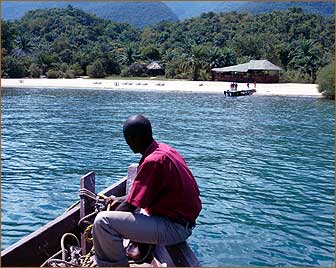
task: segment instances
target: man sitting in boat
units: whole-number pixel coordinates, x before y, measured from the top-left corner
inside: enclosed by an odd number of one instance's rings
[[[126,142],[134,153],[140,153],[142,157],[139,163],[138,171],[128,196],[121,200],[117,197],[112,197],[111,202],[122,201],[115,211],[105,211],[98,214],[95,220],[93,230],[93,239],[97,262],[98,266],[128,266],[128,259],[123,244],[123,239],[128,239],[141,243],[171,245],[185,241],[191,234],[197,218],[201,209],[201,202],[199,196],[199,190],[196,182],[184,159],[175,149],[163,143],[159,143],[153,139],[150,121],[142,115],[137,115],[129,118],[124,122],[123,132]],[[133,212],[137,208],[144,208],[148,215]]]

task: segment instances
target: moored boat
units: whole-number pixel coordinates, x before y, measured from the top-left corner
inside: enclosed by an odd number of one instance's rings
[[[64,234],[69,233],[74,234],[81,243],[82,252],[88,252],[86,242],[83,243],[83,235],[78,225],[78,223],[83,216],[83,210],[93,209],[91,205],[85,207],[85,202],[81,201],[63,214],[39,229],[10,246],[1,252],[1,267],[37,267],[43,264],[56,253],[62,251],[60,243]],[[180,267],[195,266],[200,266],[200,263],[186,242],[170,246],[158,245],[154,245],[153,255],[155,262],[153,262],[154,266],[167,266],[171,267],[176,266]],[[123,196],[126,192],[127,176],[121,180],[107,188],[100,193],[106,196],[114,195],[117,196]],[[95,182],[95,175],[92,171],[81,178],[81,188],[87,189],[87,185]],[[88,214],[86,210],[85,214]]]
[[[235,90],[229,89],[231,90],[225,90],[224,92],[224,96],[234,97],[241,96],[251,95],[256,92],[256,89],[252,89],[248,88],[244,90]]]

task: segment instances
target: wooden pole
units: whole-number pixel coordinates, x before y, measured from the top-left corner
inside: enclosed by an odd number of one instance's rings
[[[85,216],[94,211],[95,201],[84,196],[80,196],[80,219],[81,219]],[[80,189],[86,189],[94,193],[95,191],[95,172],[91,172],[87,174],[80,178]],[[89,245],[89,242],[85,239],[83,234],[81,234],[81,242],[82,254],[84,255],[88,253],[90,249],[91,243]]]

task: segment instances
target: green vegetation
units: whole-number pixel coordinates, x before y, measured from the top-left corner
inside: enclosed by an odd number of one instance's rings
[[[104,78],[106,75],[103,65],[101,62],[102,61],[96,60],[92,65],[88,65],[87,68],[87,73],[90,78]]]
[[[13,57],[9,56],[6,56],[2,58],[2,70],[1,68],[2,73],[2,77],[19,78],[26,76],[27,72],[26,71],[26,66],[19,60]]]
[[[319,88],[319,92],[320,92],[326,97],[330,99],[335,99],[335,63],[333,63],[326,66],[319,71],[317,75],[317,81]]]
[[[328,1],[306,1],[304,2],[290,1],[285,2],[281,1],[218,1],[170,1],[163,2],[153,1],[148,2],[110,1],[91,1],[87,2],[77,1],[6,1],[1,1],[2,15],[5,20],[12,20],[21,18],[27,12],[34,9],[57,8],[62,8],[71,5],[84,11],[115,22],[125,22],[135,26],[142,27],[155,24],[161,21],[175,21],[198,16],[203,13],[208,12],[248,12],[253,14],[269,12],[276,10],[286,10],[291,7],[301,7],[306,13],[316,13],[327,16],[334,16],[334,2],[330,0]]]
[[[181,22],[162,22],[154,26],[141,30],[124,23],[115,23],[84,12],[68,5],[65,9],[42,9],[29,12],[21,19],[14,22],[2,22],[2,77],[21,77],[25,76],[38,77],[39,73],[48,77],[69,78],[85,75],[93,77],[115,76],[147,76],[144,66],[154,60],[161,62],[167,78],[202,80],[213,80],[212,68],[247,62],[251,59],[267,59],[285,70],[281,81],[292,82],[315,82],[318,71],[334,60],[334,18],[313,14],[306,14],[299,8],[292,8],[286,11],[277,11],[257,15],[233,13],[206,13],[197,18],[188,19]]]

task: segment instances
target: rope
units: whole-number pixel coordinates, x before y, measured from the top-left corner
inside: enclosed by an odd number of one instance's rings
[[[84,188],[79,190],[79,194],[80,198],[82,196],[87,197],[92,199],[96,199],[96,195],[92,192]],[[80,200],[77,201],[70,206],[70,207],[66,209],[66,212],[70,211],[73,208],[77,206],[80,202]],[[102,196],[104,196],[103,194]]]
[[[94,200],[96,200],[97,195],[94,193],[84,188],[82,189],[80,189],[79,192],[79,196],[81,197],[85,196],[84,197],[90,198]]]
[[[49,264],[49,262],[52,258],[53,259],[58,255],[62,253],[62,250],[59,251],[53,255],[40,266],[41,267],[43,267],[47,264]]]
[[[62,256],[62,260],[66,261],[66,253],[67,249],[66,251],[64,243],[66,237],[69,236],[73,237],[76,240],[77,246],[80,246],[79,240],[78,239],[74,234],[70,233],[66,233],[62,236],[61,240],[61,244]]]
[[[77,265],[70,262],[58,259],[48,259],[46,262],[46,264],[50,265],[50,263],[60,264],[64,264],[69,266],[72,267],[82,267],[81,265]]]
[[[82,264],[83,267],[87,267],[88,265],[87,263],[90,258],[94,255],[95,251],[94,252],[94,248],[92,245],[92,247],[88,254],[86,255],[84,260]]]
[[[85,239],[89,242],[92,242],[93,241],[93,237],[90,237],[90,233],[93,227],[93,224],[92,224],[88,226],[85,230],[83,234]]]
[[[88,262],[93,255],[95,254],[94,247],[93,245],[91,249],[87,255],[86,255],[82,265],[84,267],[90,266],[88,264]],[[93,241],[93,237],[89,237],[89,235],[93,227],[93,224],[91,224],[85,229],[84,234],[83,233],[85,239],[89,242],[91,242]],[[105,200],[108,197],[102,194],[97,194],[95,199],[98,201],[100,197],[101,198]],[[88,218],[95,213],[99,213],[98,212],[94,212],[82,218],[78,224],[80,224],[84,218],[86,219]],[[112,205],[108,204],[107,209],[107,211],[110,211],[111,206]]]
[[[107,197],[106,195],[100,193],[99,192],[96,196],[100,197],[104,199],[108,198]]]
[[[95,211],[85,216],[79,220],[78,224],[79,228],[81,224],[89,218],[93,216],[99,212]]]
[[[85,256],[80,256],[78,260],[73,259],[72,255],[75,247],[70,247],[70,255],[71,261],[67,261],[67,256],[69,253],[65,246],[65,239],[70,236],[75,239],[79,251],[80,249],[80,243],[78,239],[74,234],[70,233],[65,233],[61,239],[61,250],[59,251],[42,264],[41,267],[52,264],[58,266],[87,267],[93,263],[91,257],[95,254],[94,245],[91,249]],[[86,221],[86,222],[91,223],[87,220],[97,214],[97,213],[105,208],[108,212],[111,208],[111,204],[109,204],[105,207],[105,199],[108,197],[103,194],[96,194],[86,189],[79,189],[79,197],[86,197],[96,201],[96,210],[79,220],[78,225],[79,226]],[[89,242],[93,242],[93,237],[90,235],[94,224],[89,224],[84,231],[83,235],[85,239]],[[79,204],[80,200],[71,205],[66,211],[70,210]],[[62,259],[56,259],[55,257],[59,255],[61,253]]]

